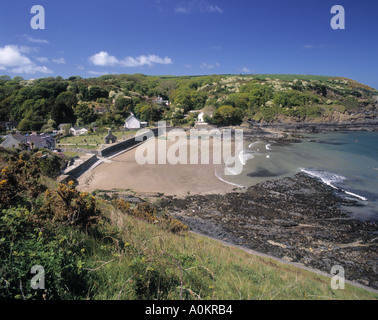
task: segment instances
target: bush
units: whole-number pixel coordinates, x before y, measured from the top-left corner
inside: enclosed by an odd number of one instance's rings
[[[70,225],[78,226],[84,229],[89,227],[99,219],[99,211],[96,206],[95,198],[86,192],[82,193],[76,190],[73,180],[68,183],[68,185],[62,184],[60,183],[56,191],[47,190],[45,193],[45,199],[46,201],[44,205],[41,209],[42,212],[52,216],[52,222],[59,222]]]
[[[76,235],[71,229],[71,240],[67,235],[67,230],[57,230],[47,223],[36,219],[36,216],[24,208],[11,208],[0,212],[0,257],[1,261],[0,272],[1,276],[0,287],[0,299],[73,299],[82,296],[86,293],[88,276],[83,267],[83,249],[78,245],[81,241],[75,241]],[[31,272],[32,266],[41,265],[44,270],[44,288],[33,289],[30,282],[34,276]]]
[[[153,224],[159,224],[164,228],[174,233],[177,233],[188,230],[188,227],[178,220],[172,218],[165,214],[160,217],[157,217],[157,209],[148,203],[139,203],[135,208],[131,208],[130,203],[122,199],[117,198],[112,201],[113,205],[124,213],[129,214],[135,217]]]

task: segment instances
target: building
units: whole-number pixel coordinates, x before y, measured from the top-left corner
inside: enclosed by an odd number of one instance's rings
[[[142,127],[142,124],[140,120],[135,117],[133,113],[131,113],[129,117],[125,120],[125,123],[124,128],[131,129],[138,129]]]
[[[1,144],[2,147],[7,148],[15,148],[26,149],[43,148],[53,150],[55,149],[55,139],[51,135],[44,133],[40,135],[36,133],[29,134],[25,136],[19,133],[15,133],[17,134],[7,135],[5,139]]]
[[[198,115],[197,119],[198,121],[198,123],[205,123],[204,119],[205,113],[201,111]]]
[[[0,121],[0,132],[2,132],[14,130],[17,128],[18,124],[18,122],[14,120],[9,120],[11,121]]]
[[[161,105],[164,105],[169,106],[169,102],[168,100],[164,100],[162,97],[158,96],[159,97],[155,97],[151,99],[153,103]]]
[[[69,123],[63,123],[59,125],[58,128],[58,133],[63,134],[64,134],[64,128],[67,127],[71,127],[71,124]]]
[[[35,148],[43,148],[51,150],[55,150],[55,139],[53,138],[48,134],[43,134],[39,135],[35,133],[32,134],[28,135],[27,134],[26,138],[28,145],[31,150]]]
[[[71,133],[76,136],[80,135],[84,135],[88,133],[89,131],[89,130],[85,128],[81,128],[77,126],[73,126],[72,128],[71,126],[70,133]]]
[[[18,133],[15,134],[6,136],[5,139],[0,145],[5,148],[23,148],[27,145],[27,141],[26,137]]]
[[[88,134],[89,130],[85,128],[81,128],[79,131],[79,135],[84,135]]]

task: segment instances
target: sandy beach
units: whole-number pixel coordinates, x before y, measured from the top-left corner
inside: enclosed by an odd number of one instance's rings
[[[93,169],[86,172],[78,179],[80,190],[90,192],[95,190],[130,189],[136,192],[157,192],[180,197],[190,194],[218,194],[232,191],[236,186],[225,182],[218,178],[224,168],[223,162],[219,164],[213,164],[212,158],[213,152],[213,145],[210,141],[209,158],[209,164],[202,164],[200,159],[197,165],[190,161],[190,152],[188,152],[188,164],[157,164],[158,148],[155,148],[156,164],[138,164],[136,160],[136,154],[139,148],[135,148],[110,159],[105,159],[104,162]],[[145,148],[155,143],[156,147],[160,138],[156,138],[148,141],[143,144]],[[174,144],[177,146],[180,142],[167,139],[166,142],[167,151]]]

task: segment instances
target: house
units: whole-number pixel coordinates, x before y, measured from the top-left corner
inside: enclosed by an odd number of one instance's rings
[[[26,139],[30,149],[39,148],[43,148],[51,150],[55,149],[55,139],[53,138],[48,134],[43,134],[39,135],[35,133],[29,135],[28,136],[27,134]]]
[[[201,110],[191,110],[190,113],[195,115],[196,119],[195,122],[198,124],[207,124],[204,120],[205,112]]]
[[[41,136],[41,137],[46,140],[47,146],[48,146],[47,149],[54,150],[55,148],[55,140],[53,136],[55,135],[51,135],[46,133],[43,133],[39,135]]]
[[[69,131],[70,131],[70,133],[76,136],[80,134],[80,127],[76,126],[72,126],[74,127],[71,127]]]
[[[155,97],[151,99],[153,103],[161,105],[164,105],[169,106],[169,102],[168,100],[164,100],[162,97],[158,96],[159,97]]]
[[[0,145],[5,148],[22,148],[27,145],[27,141],[26,137],[18,133],[15,134],[6,136],[5,139]]]
[[[8,131],[15,130],[17,128],[18,124],[18,122],[14,120],[9,120],[11,121],[0,121],[0,132],[3,131],[3,132]]]
[[[124,128],[131,129],[138,129],[142,127],[142,124],[140,120],[135,117],[133,113],[131,113],[129,117],[125,120],[125,123]]]
[[[205,121],[205,117],[212,117],[214,112],[215,112],[216,108],[212,106],[206,106],[206,107],[200,110],[196,110],[198,113],[196,123],[198,124],[202,124],[206,125],[207,124]]]
[[[79,135],[84,135],[88,133],[89,131],[89,130],[85,128],[81,128],[79,131]]]
[[[58,128],[58,133],[63,134],[64,134],[64,128],[68,126],[71,127],[71,124],[69,123],[63,123],[59,125]]]
[[[201,111],[198,115],[197,119],[198,121],[198,123],[205,123],[204,119],[205,113]]]
[[[83,127],[84,128],[81,128],[77,126],[73,126],[72,128],[71,126],[70,133],[71,133],[76,136],[80,135],[84,135],[88,133],[89,131],[89,130]]]

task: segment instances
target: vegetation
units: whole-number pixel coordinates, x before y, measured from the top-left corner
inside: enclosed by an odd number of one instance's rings
[[[151,203],[143,202],[136,205],[117,197],[104,199],[77,190],[73,183],[57,184],[54,179],[67,159],[44,150],[25,152],[1,149],[0,154],[0,272],[0,299],[221,299],[377,299],[378,295],[347,284],[345,290],[331,290],[329,278],[241,251],[187,231],[187,227],[164,212],[159,212]],[[30,285],[33,278],[31,270],[36,264],[44,269],[44,288],[35,289]]]
[[[327,110],[323,106],[344,106],[347,112],[362,110],[373,103],[374,96],[378,94],[376,90],[352,80],[338,77],[293,75],[249,75],[171,76],[147,76],[140,74],[107,75],[96,78],[83,79],[77,76],[67,78],[54,77],[31,80],[24,80],[20,77],[11,78],[6,76],[0,77],[0,121],[17,120],[19,124],[18,129],[22,131],[42,131],[47,132],[57,128],[60,123],[68,123],[72,125],[89,126],[94,123],[99,127],[108,127],[117,128],[123,124],[126,117],[132,112],[142,120],[153,123],[159,120],[172,120],[176,125],[193,124],[193,119],[187,114],[192,110],[200,110],[208,106],[218,109],[227,106],[216,113],[218,117],[211,122],[217,125],[231,125],[240,124],[243,120],[270,121],[285,118],[296,118],[300,120],[324,117]],[[233,106],[235,114],[231,116],[229,110],[226,117],[222,117],[222,110],[229,109]],[[157,96],[169,101],[169,105],[156,101]]]

